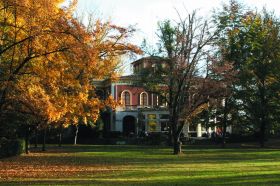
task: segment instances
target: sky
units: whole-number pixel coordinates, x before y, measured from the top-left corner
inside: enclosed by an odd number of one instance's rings
[[[198,10],[198,14],[206,18],[211,16],[211,11],[215,8],[221,8],[221,4],[229,1],[221,0],[78,0],[77,14],[80,15],[91,13],[97,17],[105,20],[109,20],[113,23],[120,26],[126,27],[132,24],[137,30],[131,40],[134,44],[141,45],[143,38],[147,40],[148,44],[155,45],[158,39],[156,35],[157,27],[157,23],[166,19],[178,20],[178,15],[177,10],[180,14],[183,17],[194,10]],[[280,15],[280,0],[241,0],[239,1],[253,8],[262,9],[263,5],[269,10],[275,10],[276,15]]]
[[[92,13],[98,17],[107,20],[111,20],[114,24],[126,27],[130,25],[134,25],[137,30],[133,39],[134,42],[139,45],[145,37],[149,43],[153,44],[157,42],[156,34],[157,26],[158,21],[162,21],[166,19],[171,19],[178,20],[178,15],[176,9],[182,17],[193,10],[198,10],[198,13],[204,17],[210,17],[211,11],[215,8],[221,7],[222,2],[226,2],[228,1],[216,0],[79,0],[77,10],[78,14],[83,14]],[[275,10],[275,13],[279,15],[280,13],[280,0],[243,0],[242,2],[250,6],[260,9],[265,6],[270,10]]]

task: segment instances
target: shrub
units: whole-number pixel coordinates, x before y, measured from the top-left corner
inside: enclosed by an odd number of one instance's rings
[[[245,135],[235,134],[231,134],[228,139],[227,141],[231,143],[236,143],[249,142],[253,142],[257,141],[258,137],[255,135]]]
[[[205,133],[204,134],[203,132],[202,137],[209,138],[209,134]]]
[[[25,141],[21,139],[8,139],[4,137],[3,136],[0,140],[0,158],[8,157],[13,156],[19,155],[23,153],[24,151],[25,145]]]
[[[168,135],[164,133],[160,133],[154,132],[153,133],[149,133],[148,136],[144,137],[144,144],[151,145],[163,145],[167,144],[168,140]]]
[[[118,138],[122,137],[122,133],[119,131],[109,131],[111,132],[107,132],[106,135],[103,136],[106,138]]]

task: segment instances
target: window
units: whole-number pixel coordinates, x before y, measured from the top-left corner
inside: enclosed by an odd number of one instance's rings
[[[131,100],[130,93],[128,91],[124,91],[123,93],[122,91],[121,99],[122,97],[121,101],[122,99],[122,104],[128,106],[126,105],[131,105],[130,100]]]
[[[142,92],[140,95],[140,105],[147,106],[148,104],[148,94],[146,92]]]
[[[169,115],[167,114],[160,114],[160,119],[164,119],[168,120],[169,119]]]
[[[167,106],[167,103],[164,97],[160,96],[158,96],[158,101],[157,99],[158,106]]]
[[[168,125],[168,121],[162,121],[160,122],[161,126],[161,131],[168,131],[169,129]]]

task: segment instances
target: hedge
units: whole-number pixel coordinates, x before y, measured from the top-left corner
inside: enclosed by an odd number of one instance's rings
[[[4,137],[0,138],[0,158],[8,157],[13,156],[19,155],[23,153],[25,149],[25,141],[22,139],[8,139]]]

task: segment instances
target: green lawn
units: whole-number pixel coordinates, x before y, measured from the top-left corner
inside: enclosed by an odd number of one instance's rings
[[[77,146],[66,146],[62,148],[54,147],[49,147],[47,152],[32,152],[31,154],[10,158],[0,160],[0,185],[96,185],[280,185],[280,150],[274,149],[241,148],[237,149],[227,149],[192,147],[184,147],[184,154],[179,156],[172,155],[170,148],[155,147],[147,146],[101,146],[79,145]]]

